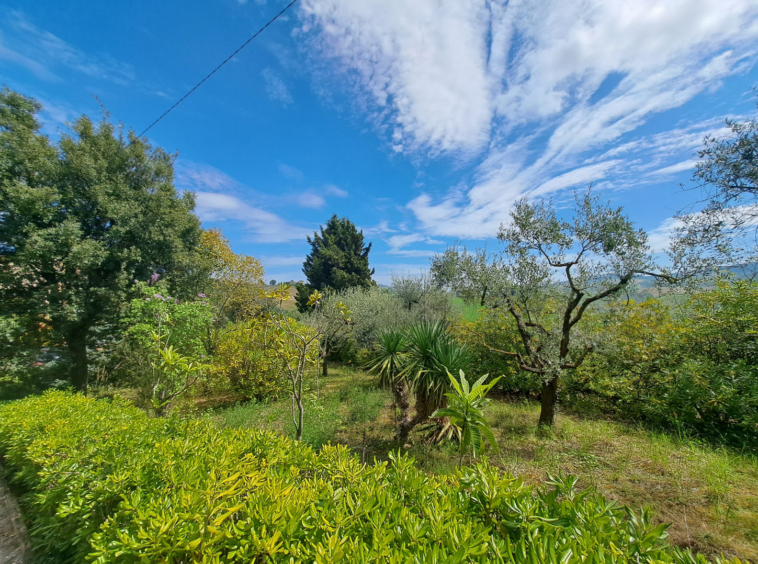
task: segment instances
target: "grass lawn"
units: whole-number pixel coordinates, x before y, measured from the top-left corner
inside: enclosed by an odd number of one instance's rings
[[[709,555],[724,554],[758,562],[758,461],[755,457],[715,448],[685,437],[678,437],[616,422],[561,413],[554,431],[537,431],[539,405],[534,402],[513,403],[495,400],[489,405],[487,413],[500,447],[500,452],[488,454],[492,463],[535,484],[543,483],[549,474],[568,473],[579,476],[581,486],[594,486],[606,496],[634,509],[647,508],[655,520],[674,523],[669,530],[671,542]],[[390,393],[376,388],[373,379],[359,370],[334,366],[329,377],[320,379],[320,399],[312,389],[306,403],[304,441],[317,447],[330,441],[350,445],[365,461],[386,460],[388,451],[402,447],[393,441],[395,416]],[[293,428],[289,401],[268,404],[248,403],[217,411],[215,416],[220,425],[267,427],[292,436]],[[427,445],[424,428],[414,431],[412,445],[407,449],[422,469],[442,474],[454,468],[458,460],[456,444]]]

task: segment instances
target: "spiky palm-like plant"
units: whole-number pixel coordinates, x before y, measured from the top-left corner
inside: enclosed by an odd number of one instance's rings
[[[421,322],[411,327],[407,332],[408,346],[408,360],[404,373],[410,382],[416,397],[416,416],[400,428],[400,438],[405,441],[413,427],[427,420],[434,411],[447,405],[445,394],[450,391],[450,383],[447,376],[447,372],[457,372],[468,367],[471,357],[467,347],[458,343],[449,335],[447,322]]]
[[[496,378],[488,384],[483,384],[489,375],[483,376],[470,386],[463,370],[460,370],[460,382],[449,373],[447,375],[454,391],[446,394],[448,401],[448,407],[439,409],[433,413],[431,417],[444,417],[449,419],[451,428],[458,437],[460,444],[460,453],[459,466],[461,465],[464,454],[470,447],[474,458],[483,450],[485,439],[497,451],[498,447],[494,436],[484,416],[483,408],[489,401],[485,396],[501,378]]]
[[[401,415],[397,425],[399,430],[411,420],[408,412],[410,406],[409,397],[409,387],[403,369],[406,358],[406,337],[401,331],[391,328],[380,331],[376,349],[365,365],[368,372],[377,375],[380,386],[391,389],[393,394],[395,405],[400,409]]]

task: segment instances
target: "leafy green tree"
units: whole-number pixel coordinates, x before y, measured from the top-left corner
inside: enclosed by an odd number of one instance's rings
[[[507,311],[515,322],[522,346],[515,350],[491,350],[517,359],[521,370],[534,374],[541,380],[540,396],[541,402],[540,425],[553,425],[561,375],[566,371],[578,368],[593,349],[592,335],[583,330],[582,320],[594,304],[617,295],[630,285],[636,275],[648,275],[676,282],[672,276],[656,270],[644,231],[636,229],[621,209],[600,204],[598,197],[588,192],[576,195],[576,212],[572,222],[560,219],[551,202],[532,203],[522,200],[515,204],[509,225],[501,225],[498,237],[505,247],[501,255],[493,258],[489,264],[488,279],[494,283],[485,300],[490,307]],[[465,250],[451,252],[446,259],[466,265],[472,257]],[[469,279],[466,269],[461,269],[461,276],[454,280],[454,286],[478,286],[478,279]]]
[[[743,267],[758,260],[758,247],[756,243],[756,227],[758,223],[758,119],[754,118],[743,121],[728,119],[724,121],[729,134],[723,137],[709,136],[704,139],[704,147],[697,152],[699,160],[692,179],[705,197],[695,204],[706,204],[700,211],[692,206],[678,214],[680,225],[673,247],[674,258],[690,270],[698,269],[707,272],[725,264]]]
[[[445,320],[451,312],[452,304],[451,296],[438,285],[431,276],[425,274],[413,275],[397,274],[393,272],[391,276],[392,290],[410,314],[416,319],[427,321]]]
[[[465,374],[461,369],[459,382],[448,372],[448,376],[454,392],[446,394],[448,401],[448,407],[437,410],[432,416],[436,418],[448,418],[458,438],[460,446],[460,452],[459,467],[466,452],[470,447],[474,458],[483,451],[486,441],[497,451],[498,447],[493,433],[484,416],[483,408],[489,401],[486,397],[487,393],[497,384],[499,377],[487,384],[483,384],[489,375],[485,375],[470,386]]]
[[[143,139],[110,124],[106,118],[96,124],[83,115],[54,146],[40,131],[36,115],[41,105],[31,99],[5,89],[0,95],[0,280],[0,316],[20,315],[47,323],[63,338],[71,363],[70,381],[79,391],[87,390],[89,365],[88,348],[94,338],[114,331],[120,305],[132,290],[135,279],[145,280],[156,273],[179,291],[198,251],[201,231],[191,193],[179,195],[173,185],[173,157],[160,148],[153,148]]]
[[[363,233],[347,217],[339,218],[335,213],[319,231],[314,233],[313,238],[308,237],[308,242],[311,246],[311,251],[303,264],[303,271],[307,278],[309,290],[323,291],[329,288],[337,291],[354,286],[368,287],[375,283],[371,280],[375,270],[369,268],[369,254],[372,244],[365,245]],[[297,307],[300,312],[307,311],[307,303],[310,292],[298,287]]]

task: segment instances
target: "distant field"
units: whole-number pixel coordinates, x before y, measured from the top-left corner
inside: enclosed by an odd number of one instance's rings
[[[285,311],[296,311],[296,298],[298,294],[297,290],[295,286],[289,286],[288,290],[290,294],[290,298],[282,303],[282,309]],[[266,286],[265,289],[268,292],[278,289],[278,286]]]
[[[475,304],[467,304],[462,298],[456,297],[453,300],[453,305],[454,309],[461,317],[467,321],[475,321],[480,315],[480,307]]]

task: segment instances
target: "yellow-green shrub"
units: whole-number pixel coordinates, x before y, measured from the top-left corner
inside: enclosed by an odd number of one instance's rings
[[[262,332],[257,322],[239,322],[232,329],[220,335],[208,372],[210,381],[217,387],[227,387],[245,397],[260,399],[268,398],[276,399],[286,393],[288,381],[280,363],[272,351],[268,351],[256,343]]]
[[[664,547],[665,525],[654,526],[590,491],[576,492],[574,478],[553,479],[550,491],[535,491],[517,479],[483,463],[447,476],[428,476],[419,471],[410,458],[400,456],[387,463],[365,466],[343,446],[326,447],[319,453],[304,445],[264,431],[219,429],[208,420],[152,419],[123,401],[96,401],[61,392],[52,393],[0,406],[0,452],[17,485],[27,492],[22,500],[37,553],[57,562],[210,562],[384,562],[388,563],[483,562],[649,562],[705,563],[704,559]]]
[[[233,391],[247,398],[266,399],[277,399],[291,395],[291,382],[280,357],[272,349],[261,346],[266,340],[266,322],[257,319],[237,323],[229,330],[220,335],[208,372],[210,381],[213,386],[223,388],[227,387]],[[306,333],[311,329],[294,320],[290,320],[291,326]],[[274,330],[269,324],[268,331]]]

